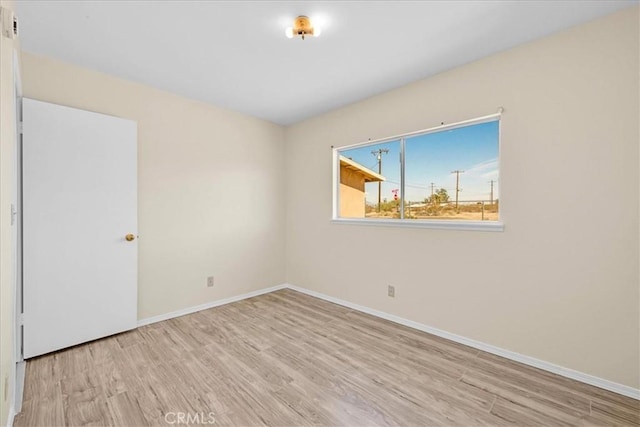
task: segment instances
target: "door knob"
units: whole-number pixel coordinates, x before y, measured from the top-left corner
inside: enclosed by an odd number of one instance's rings
[[[127,234],[125,237],[126,240],[129,241],[133,241],[135,238],[134,234]]]

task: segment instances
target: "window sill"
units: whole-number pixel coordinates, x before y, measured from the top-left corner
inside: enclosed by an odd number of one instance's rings
[[[442,220],[423,220],[379,219],[334,218],[330,221],[335,224],[352,225],[360,225],[384,227],[417,228],[454,230],[463,231],[479,231],[500,232],[504,231],[504,224],[500,221],[476,221]]]

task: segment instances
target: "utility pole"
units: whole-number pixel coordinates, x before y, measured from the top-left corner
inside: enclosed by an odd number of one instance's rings
[[[493,205],[494,195],[494,180],[492,180],[490,181],[491,187],[490,200],[490,204]]]
[[[378,172],[381,176],[382,172],[382,154],[388,154],[389,150],[388,149],[384,149],[380,149],[371,151],[372,155],[376,156],[378,163]],[[379,181],[378,184],[378,212],[381,212],[381,181]]]
[[[456,198],[455,200],[456,212],[459,213],[458,203],[459,201],[459,193],[461,190],[459,187],[459,175],[465,171],[457,170],[455,170],[450,173],[455,173],[456,175]]]
[[[433,202],[434,191],[434,187],[435,183],[433,182],[430,183],[431,191],[431,199]]]

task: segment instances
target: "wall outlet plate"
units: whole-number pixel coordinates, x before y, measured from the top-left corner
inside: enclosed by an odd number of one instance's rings
[[[214,276],[211,276],[207,277],[207,287],[213,287],[214,285]]]
[[[395,297],[395,286],[391,285],[389,285],[388,288],[388,296],[391,297]]]

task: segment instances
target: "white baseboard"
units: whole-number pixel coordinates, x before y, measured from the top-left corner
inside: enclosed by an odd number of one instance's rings
[[[304,288],[289,284],[275,286],[228,298],[160,315],[139,320],[138,327],[143,326],[234,302],[287,288],[330,302],[334,303],[384,319],[465,345],[530,366],[607,390],[635,399],[640,400],[640,390],[548,362],[458,335],[394,315],[333,297]]]
[[[21,413],[24,394],[24,385],[26,369],[26,363],[24,360],[16,363],[16,378],[14,402],[14,409],[16,414]]]
[[[9,390],[13,392],[6,398],[10,398],[10,404],[6,422],[7,427],[12,427],[15,417],[21,410],[22,405],[25,371],[25,362],[23,361],[15,363],[12,360],[13,365],[10,374],[11,378],[13,379]]]
[[[7,427],[12,427],[16,413],[15,414],[15,409],[13,405],[11,405],[9,409],[9,411],[7,421]]]
[[[139,327],[174,318],[219,306],[231,303],[250,298],[264,294],[273,292],[287,287],[287,285],[283,284],[235,296],[183,309],[160,315],[138,320],[137,325]]]
[[[16,409],[13,405],[9,405],[9,413],[7,416],[7,427],[13,427],[13,421],[16,417],[17,413],[16,414]]]
[[[530,366],[607,390],[635,399],[640,400],[640,390],[584,373],[498,347],[448,332],[397,316],[363,306],[290,284],[286,284],[284,287],[315,297],[384,319],[453,341],[462,344]]]
[[[14,398],[11,394],[6,398],[10,399],[9,402],[9,412],[7,415],[7,427],[9,427],[13,426],[13,419],[15,418],[16,414],[16,410],[14,400],[13,402]],[[11,390],[9,393],[15,392],[15,390]],[[1,419],[0,422],[2,422]]]

